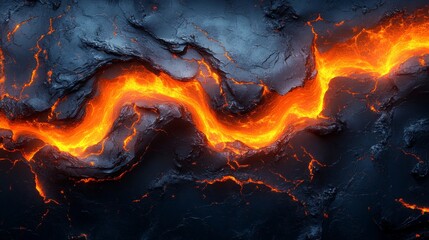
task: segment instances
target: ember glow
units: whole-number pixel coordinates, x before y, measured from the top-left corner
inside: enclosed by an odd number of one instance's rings
[[[324,107],[324,97],[333,78],[341,76],[349,76],[356,73],[368,74],[377,79],[389,73],[396,67],[411,57],[429,54],[429,19],[427,10],[420,10],[411,16],[399,15],[394,17],[374,28],[362,30],[349,40],[335,45],[327,51],[321,52],[317,44],[317,34],[313,27],[314,22],[307,23],[315,35],[314,48],[317,76],[307,81],[304,86],[295,89],[283,96],[273,92],[266,94],[264,104],[245,116],[220,116],[211,106],[207,95],[198,81],[180,82],[163,73],[156,74],[142,67],[131,67],[114,79],[99,79],[96,95],[87,103],[85,116],[79,124],[71,126],[57,126],[53,123],[10,120],[3,115],[0,119],[0,128],[12,130],[15,139],[22,135],[30,135],[38,138],[62,151],[67,152],[77,157],[84,156],[88,147],[98,144],[106,137],[124,105],[140,102],[155,104],[166,102],[182,105],[190,112],[196,128],[205,135],[210,146],[219,151],[224,151],[228,143],[238,141],[253,149],[258,149],[271,145],[282,137],[288,129],[297,130],[310,124],[311,120],[318,118]],[[202,61],[199,68],[207,68],[209,75],[219,84],[219,75],[206,62]],[[42,51],[38,43],[35,54],[36,70],[39,64],[38,54]],[[132,135],[124,140],[124,149],[127,150],[127,146],[136,133],[134,128]],[[38,71],[33,71],[31,78],[23,88],[30,87]],[[0,60],[4,56],[0,51]],[[45,35],[42,35],[38,42],[42,40]],[[5,78],[3,73],[0,82]]]
[[[427,207],[419,206],[415,204],[409,203],[405,201],[401,198],[400,198],[395,201],[399,202],[403,207],[414,210],[418,210],[423,214],[429,213],[429,208]]]
[[[260,186],[258,185],[264,186],[271,190],[273,192],[279,193],[283,192],[283,191],[275,187],[260,180],[255,180],[251,178],[249,178],[245,180],[240,180],[233,176],[222,176],[224,177],[212,180],[204,180],[200,182],[211,185],[217,183],[222,182],[231,181],[236,184],[240,186],[241,192],[245,184],[254,184],[258,186]]]

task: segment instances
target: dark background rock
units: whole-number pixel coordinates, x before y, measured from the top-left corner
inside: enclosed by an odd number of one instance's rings
[[[200,132],[196,130],[186,110],[173,104],[153,106],[139,105],[139,111],[146,113],[136,141],[129,154],[119,150],[118,139],[122,139],[135,115],[129,106],[123,109],[108,139],[104,155],[96,158],[76,159],[32,138],[23,138],[13,141],[9,131],[0,131],[0,142],[5,149],[0,151],[0,239],[331,239],[409,239],[429,236],[428,216],[417,210],[404,208],[397,199],[429,207],[427,177],[429,113],[429,87],[427,66],[417,66],[412,59],[382,81],[376,92],[371,92],[375,80],[341,77],[331,81],[323,113],[329,120],[319,120],[309,127],[285,138],[274,146],[240,156],[212,151]],[[238,115],[247,113],[260,103],[264,85],[283,96],[316,75],[312,50],[313,35],[306,23],[320,16],[325,20],[314,24],[325,49],[353,35],[352,27],[368,28],[397,11],[412,11],[425,5],[425,1],[186,1],[56,1],[42,0],[38,1],[0,1],[1,48],[5,56],[6,92],[11,96],[1,99],[0,108],[10,119],[41,119],[58,99],[56,119],[68,125],[82,118],[86,101],[93,95],[100,72],[109,72],[113,78],[118,68],[132,64],[143,65],[152,71],[168,73],[178,81],[187,81],[196,76],[208,93],[214,110]],[[226,98],[220,97],[220,89],[206,83],[198,76],[200,60],[204,60],[219,73]],[[23,161],[21,153],[12,151],[30,147],[42,147],[31,162]],[[236,184],[233,180],[208,184],[203,181],[219,179],[226,175],[243,181],[253,179],[254,183]],[[38,54],[40,64],[32,86],[21,90],[29,80],[36,65],[34,54]],[[7,33],[22,21],[27,21],[9,40]],[[380,103],[374,112],[368,105],[373,99]],[[35,187],[35,181],[43,186],[43,197]],[[94,168],[88,168],[88,161],[95,161]],[[342,27],[333,26],[344,19]],[[353,90],[354,96],[343,90]]]

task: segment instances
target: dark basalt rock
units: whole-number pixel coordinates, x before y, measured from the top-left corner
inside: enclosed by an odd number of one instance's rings
[[[427,119],[421,119],[414,122],[412,123],[404,129],[403,136],[404,142],[406,147],[412,147],[416,141],[421,140],[421,138],[429,136],[429,120]]]
[[[426,162],[418,162],[414,167],[411,172],[414,177],[418,179],[426,177],[428,172],[428,167]]]
[[[344,123],[338,122],[322,122],[322,123],[310,126],[306,128],[306,130],[313,133],[317,135],[323,136],[332,134],[336,133],[340,133],[344,128]]]
[[[229,143],[247,153],[218,152],[209,147],[206,137],[197,131],[187,110],[172,103],[154,104],[140,102],[124,106],[105,140],[87,151],[94,153],[78,159],[31,136],[14,137],[10,130],[0,130],[0,239],[191,239],[201,237],[209,239],[361,239],[365,238],[406,239],[429,236],[427,215],[418,210],[404,208],[398,199],[420,206],[428,206],[427,162],[429,127],[428,68],[412,57],[388,75],[380,79],[358,74],[348,77],[339,77],[331,81],[321,116],[300,132],[289,131],[272,146],[259,150],[250,149],[239,142]],[[5,58],[6,81],[4,87],[7,94],[0,102],[0,111],[11,120],[35,120],[71,126],[83,118],[87,101],[95,95],[100,75],[115,77],[123,66],[143,65],[155,73],[167,73],[178,81],[200,80],[214,111],[241,117],[264,102],[264,86],[278,94],[285,95],[313,80],[316,74],[313,44],[314,37],[307,23],[320,17],[324,19],[313,24],[323,42],[321,51],[352,36],[354,27],[370,28],[385,18],[402,11],[411,12],[426,5],[427,1],[310,1],[159,1],[88,1],[41,0],[37,1],[0,1],[0,47]],[[203,60],[221,77],[220,87],[201,76],[199,72],[208,71],[197,62]],[[132,132],[132,125],[137,119],[136,108],[142,118],[135,126],[137,134],[124,152],[123,139]],[[22,157],[35,151],[29,162]],[[13,34],[8,34],[22,21],[20,28]],[[47,118],[54,103],[56,112]],[[33,75],[33,83],[24,89]],[[428,63],[428,56],[418,56]]]

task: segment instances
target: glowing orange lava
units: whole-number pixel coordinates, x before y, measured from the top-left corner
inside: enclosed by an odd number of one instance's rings
[[[324,97],[328,89],[331,79],[340,76],[349,76],[355,73],[365,73],[377,78],[387,74],[394,68],[414,56],[420,56],[429,53],[429,27],[428,10],[420,10],[411,16],[399,15],[372,29],[364,29],[347,41],[335,45],[325,52],[320,52],[315,43],[314,50],[317,72],[317,77],[306,82],[303,87],[297,88],[283,96],[276,94],[246,116],[220,116],[211,108],[209,100],[199,81],[180,82],[163,73],[157,75],[142,67],[133,67],[115,79],[99,79],[97,94],[87,104],[85,116],[79,124],[71,127],[59,126],[49,123],[9,120],[5,116],[0,117],[0,128],[12,130],[15,138],[21,135],[32,135],[43,141],[75,156],[82,156],[87,148],[100,142],[105,138],[119,114],[120,109],[125,105],[141,101],[157,103],[167,102],[180,104],[190,112],[195,125],[207,138],[209,145],[217,150],[224,150],[227,143],[238,141],[253,149],[259,149],[270,145],[282,137],[288,128],[297,129],[306,125],[309,120],[317,118],[323,109]],[[209,74],[218,82],[220,76],[210,69]],[[35,57],[38,68],[38,55],[41,51],[38,43]],[[29,84],[31,84],[36,74],[32,74]],[[126,138],[125,147],[130,140]],[[312,27],[316,40],[317,35]],[[200,66],[208,64],[200,63]]]
[[[203,180],[199,182],[203,183],[208,184],[210,185],[221,182],[231,181],[240,186],[241,190],[243,189],[244,185],[249,184],[261,185],[266,187],[272,191],[273,192],[279,193],[283,192],[283,191],[275,187],[260,180],[255,180],[251,178],[249,178],[245,180],[240,180],[233,176],[227,175],[228,176],[223,176],[223,177],[212,180]]]
[[[11,40],[13,36],[22,26],[23,25],[34,19],[36,17],[32,17],[30,18],[15,25],[15,26],[11,31],[7,33],[7,41],[11,41]]]
[[[398,203],[402,204],[403,207],[414,210],[418,210],[423,214],[429,213],[429,208],[427,207],[418,206],[418,205],[405,202],[402,198],[400,198],[395,201],[400,202]]]

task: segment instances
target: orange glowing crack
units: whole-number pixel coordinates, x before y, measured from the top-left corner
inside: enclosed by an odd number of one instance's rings
[[[310,162],[308,163],[308,167],[310,178],[310,180],[313,180],[314,176],[314,172],[316,168],[316,164],[317,165],[321,167],[326,167],[326,165],[320,162],[310,153],[303,147],[301,147],[301,148],[306,156],[307,155],[310,159]]]
[[[49,20],[49,26],[48,31],[46,34],[42,34],[38,39],[35,46],[36,52],[33,56],[36,64],[34,68],[31,73],[30,80],[26,83],[23,86],[21,90],[20,96],[22,97],[22,95],[24,91],[27,87],[30,87],[38,76],[38,74],[39,68],[41,64],[40,59],[40,55],[42,52],[46,55],[44,56],[47,57],[47,51],[42,49],[40,45],[41,41],[47,36],[52,35],[55,31],[54,27],[53,26],[54,19],[57,19],[62,17],[64,15],[60,15],[52,19],[51,17]],[[49,76],[49,71],[47,73]]]
[[[429,53],[429,23],[428,10],[420,10],[411,16],[399,15],[372,29],[363,29],[348,41],[337,44],[323,53],[314,44],[317,78],[307,81],[303,87],[297,88],[283,96],[273,93],[265,99],[264,103],[245,116],[219,115],[211,108],[210,101],[199,81],[180,82],[163,73],[157,75],[142,67],[132,67],[114,79],[100,79],[97,83],[97,93],[87,104],[86,113],[81,122],[73,126],[56,125],[49,123],[20,120],[10,120],[4,116],[0,116],[0,128],[12,130],[14,136],[29,135],[36,137],[48,144],[55,146],[60,150],[78,157],[85,155],[86,149],[99,143],[106,137],[124,105],[131,104],[142,101],[155,104],[171,102],[184,106],[191,115],[196,128],[206,136],[209,145],[216,150],[222,151],[227,147],[227,143],[238,141],[253,149],[259,149],[270,145],[281,139],[287,130],[299,130],[309,124],[309,120],[318,118],[324,107],[324,96],[328,89],[331,79],[340,76],[349,76],[355,73],[365,73],[377,78],[387,74],[400,64],[414,56],[422,56]],[[219,79],[219,75],[210,69],[208,73],[214,80]],[[37,75],[37,63],[30,82],[23,87],[29,86]],[[35,55],[36,63],[42,50],[37,43],[38,50]],[[314,33],[317,44],[317,33],[308,22]],[[199,62],[206,67],[211,67],[205,62]]]
[[[34,176],[35,186],[35,188],[40,196],[43,198],[44,203],[48,204],[49,203],[54,203],[58,205],[60,204],[55,200],[50,198],[48,198],[42,185],[39,180],[38,176],[34,170],[30,167],[30,169]]]
[[[14,35],[22,26],[23,25],[36,18],[37,17],[32,17],[19,23],[15,25],[15,26],[12,30],[7,33],[7,40],[8,42],[11,41],[11,40]]]
[[[132,201],[133,203],[137,203],[142,201],[144,199],[149,197],[149,193],[145,193],[145,194],[140,197],[140,198],[133,200]]]
[[[235,60],[230,56],[229,52],[228,52],[223,44],[217,40],[211,37],[210,36],[208,32],[200,27],[194,24],[194,28],[203,33],[208,40],[213,42],[217,44],[222,48],[224,52],[223,56],[229,61],[233,63],[235,63]]]
[[[40,65],[40,61],[39,56],[42,51],[42,48],[40,47],[40,43],[44,38],[47,35],[43,34],[39,37],[39,38],[36,43],[36,52],[34,55],[34,57],[36,65],[34,68],[31,73],[30,80],[26,83],[23,86],[21,90],[21,96],[26,88],[32,85],[37,76],[37,73],[39,69]]]
[[[406,150],[401,149],[402,153],[407,156],[410,156],[419,162],[421,163],[425,162],[421,159],[421,157],[414,153],[405,151]]]
[[[123,149],[127,151],[129,150],[128,147],[128,145],[135,136],[137,134],[137,130],[135,126],[141,119],[141,115],[137,108],[137,107],[134,103],[133,107],[134,111],[137,116],[137,120],[133,122],[131,127],[132,129],[132,133],[126,137],[123,143]]]
[[[290,180],[285,177],[282,174],[272,171],[271,172],[278,177],[283,181],[286,183],[291,183],[295,186],[293,188],[289,188],[286,192],[286,194],[290,197],[292,201],[297,202],[299,202],[300,201],[297,196],[293,194],[293,191],[297,189],[297,188],[305,181],[300,179],[296,180]]]
[[[50,209],[46,209],[46,210],[41,217],[41,219],[39,223],[36,228],[37,229],[42,225],[45,219],[48,215],[50,211]]]
[[[255,180],[251,178],[249,178],[245,180],[240,180],[233,176],[229,175],[225,176],[223,176],[223,177],[211,180],[207,180],[207,179],[199,181],[199,182],[211,185],[217,183],[229,181],[231,181],[238,185],[239,185],[241,190],[243,189],[244,185],[249,184],[261,185],[266,187],[272,191],[273,192],[280,193],[285,192],[281,190],[269,184],[268,184],[261,180]]]
[[[93,178],[91,177],[87,178],[83,178],[76,182],[79,183],[86,183],[97,182],[114,181],[119,180],[123,178],[127,173],[132,171],[135,167],[137,167],[140,162],[136,162],[128,166],[127,170],[120,173],[118,176],[105,178]],[[148,147],[147,146],[145,151],[147,151]],[[93,164],[94,163],[90,163],[91,167]]]
[[[425,207],[419,206],[418,205],[405,202],[402,198],[400,198],[396,200],[397,202],[401,203],[403,207],[414,210],[418,210],[423,214],[429,213],[429,207]]]
[[[338,22],[334,24],[337,28],[338,27],[342,26],[345,22],[344,20],[339,22]]]

